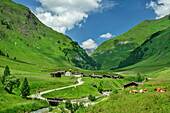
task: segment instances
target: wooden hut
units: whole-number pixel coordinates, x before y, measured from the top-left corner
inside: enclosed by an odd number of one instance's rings
[[[137,86],[142,84],[144,83],[136,82],[133,81],[127,84],[123,85],[125,89],[126,88],[132,86]]]
[[[123,79],[123,77],[121,76],[113,76],[110,78],[115,79]]]
[[[91,75],[83,75],[83,77],[91,77]]]
[[[61,77],[62,74],[59,72],[52,72],[51,75],[51,77]]]
[[[111,76],[109,75],[103,75],[103,78],[111,78]]]
[[[100,75],[96,77],[102,79],[104,77]]]

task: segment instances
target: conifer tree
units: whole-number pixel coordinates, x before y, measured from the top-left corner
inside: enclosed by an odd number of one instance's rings
[[[11,75],[10,72],[8,65],[5,67],[4,74],[2,77],[2,83],[4,84],[6,77]]]
[[[21,89],[21,93],[23,98],[26,98],[29,94],[30,96],[30,90],[28,82],[26,76],[22,84]]]

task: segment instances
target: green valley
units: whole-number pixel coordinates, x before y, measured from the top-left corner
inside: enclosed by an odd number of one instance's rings
[[[108,40],[104,42],[96,48],[92,54],[90,53],[94,50],[86,48],[74,41],[68,36],[58,32],[47,26],[40,21],[35,13],[28,8],[11,0],[0,0],[0,113],[22,113],[40,110],[47,112],[68,113],[66,112],[89,113],[110,113],[114,112],[119,113],[145,112],[164,113],[168,113],[170,103],[169,99],[170,95],[170,35],[170,14],[162,18],[154,20],[145,20],[121,35]],[[92,39],[88,39],[96,46],[98,45]],[[76,26],[81,27],[80,22],[76,22]],[[140,92],[141,89],[145,89],[145,93]],[[40,4],[44,7],[48,7],[46,5]],[[58,8],[62,11],[62,6]],[[77,9],[81,10],[81,6]],[[68,19],[76,19],[71,17]],[[85,25],[82,29],[86,28]],[[88,42],[86,46],[89,46]]]

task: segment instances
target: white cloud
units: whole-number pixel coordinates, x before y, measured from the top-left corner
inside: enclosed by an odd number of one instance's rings
[[[116,37],[110,33],[105,33],[107,34],[103,34],[99,37],[102,38],[108,38],[108,39],[112,37]]]
[[[105,1],[110,1],[108,0],[36,0],[40,2],[42,6],[36,8],[35,14],[43,23],[57,31],[64,33],[68,30],[70,30],[74,28],[76,24],[76,26],[81,27],[83,22],[85,22],[85,19],[87,19],[90,12],[93,12],[97,10],[103,10],[107,8],[110,8],[114,6],[114,2],[102,2]],[[108,4],[109,3],[111,4]]]
[[[82,47],[85,49],[92,49],[97,48],[97,44],[95,43],[96,42],[91,39],[89,39],[86,41],[82,42],[81,48]]]
[[[150,7],[154,9],[154,10],[157,15],[156,19],[162,18],[163,17],[169,14],[170,14],[170,0],[157,0],[157,2],[152,1],[148,4],[147,2],[146,6],[147,8],[151,8]]]

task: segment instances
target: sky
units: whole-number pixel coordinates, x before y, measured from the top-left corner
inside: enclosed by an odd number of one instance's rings
[[[170,14],[170,0],[11,0],[17,3],[21,4],[29,8],[38,18],[41,22],[55,30],[71,37],[73,41],[77,41],[82,48],[87,49],[95,49],[103,42],[110,39],[120,35],[124,33],[132,28],[141,22],[145,20],[150,20],[162,18],[166,15]]]

